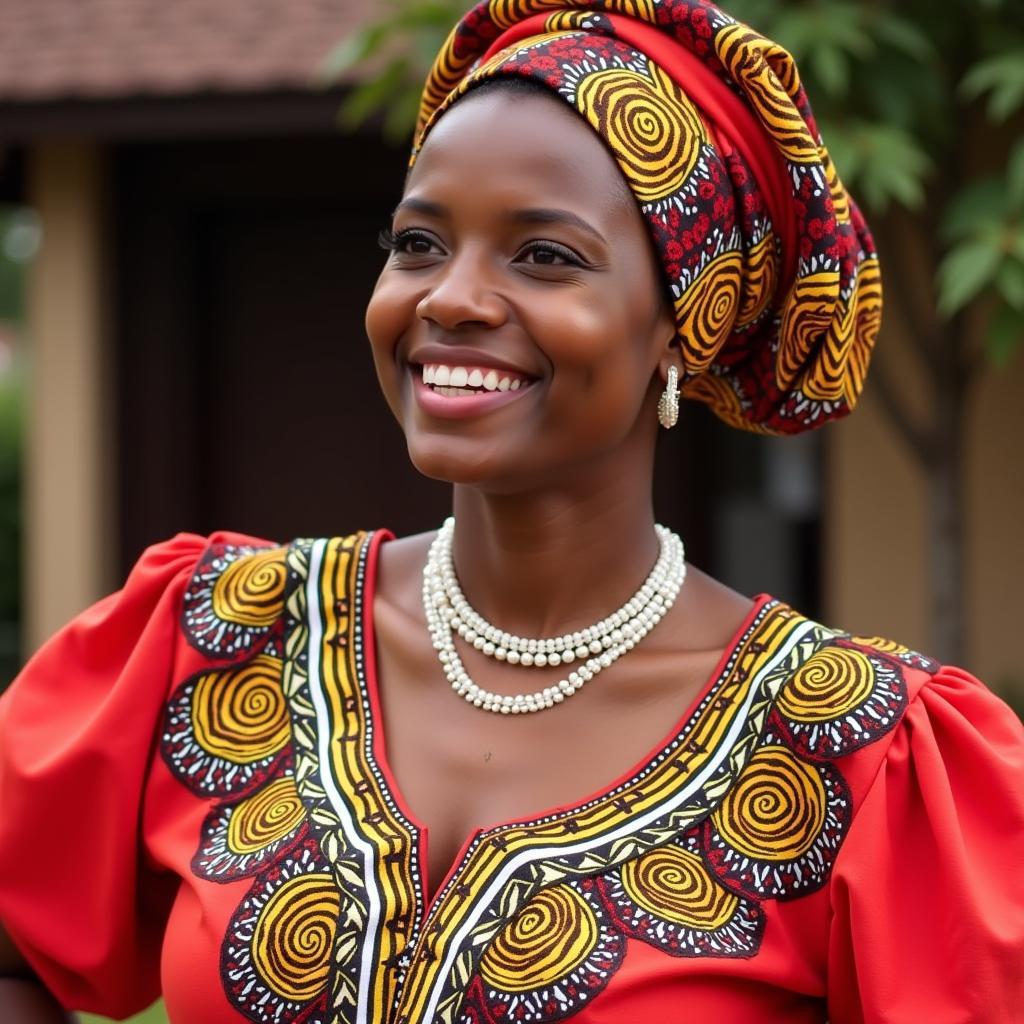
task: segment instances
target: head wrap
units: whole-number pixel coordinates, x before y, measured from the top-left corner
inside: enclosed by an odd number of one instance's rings
[[[424,90],[412,162],[438,118],[468,89],[501,75],[537,80],[572,106],[607,144],[639,204],[670,289],[683,365],[682,391],[734,426],[766,433],[797,433],[843,415],[857,402],[880,323],[881,279],[873,241],[861,214],[845,190],[822,143],[794,61],[788,52],[704,0],[483,0],[461,18],[438,55]]]

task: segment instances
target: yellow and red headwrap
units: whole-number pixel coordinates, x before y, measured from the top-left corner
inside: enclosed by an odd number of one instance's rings
[[[702,0],[485,0],[462,17],[437,57],[424,91],[412,161],[438,118],[466,90],[496,76],[519,76],[540,82],[571,105],[608,145],[641,208],[671,292],[683,362],[683,395],[706,403],[730,425],[768,433],[796,433],[845,415],[858,399],[880,322],[881,285],[877,254],[865,221],[844,188],[822,143],[794,61],[786,50]]]

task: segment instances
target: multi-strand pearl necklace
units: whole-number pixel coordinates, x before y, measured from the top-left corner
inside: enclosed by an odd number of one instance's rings
[[[634,595],[616,611],[592,626],[557,637],[538,639],[514,636],[490,624],[466,602],[455,574],[452,556],[453,518],[447,518],[432,544],[423,573],[423,605],[434,648],[453,690],[475,706],[494,713],[515,714],[540,711],[561,702],[582,688],[584,684],[636,646],[657,624],[672,605],[684,581],[686,572],[684,547],[680,538],[665,527],[656,525],[661,554],[648,577]],[[486,656],[515,666],[542,668],[580,663],[556,684],[532,693],[510,696],[493,693],[476,685],[466,671],[455,647],[455,634]]]

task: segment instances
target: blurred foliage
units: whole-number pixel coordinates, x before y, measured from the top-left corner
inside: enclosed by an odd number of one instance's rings
[[[937,308],[947,320],[975,301],[983,304],[989,320],[987,353],[996,364],[1004,363],[1024,340],[1024,138],[1013,139],[1005,124],[1024,110],[1024,4],[1017,0],[951,0],[941,5],[922,0],[727,0],[724,9],[787,47],[798,60],[824,138],[847,183],[869,213],[884,213],[892,203],[917,212],[938,192],[935,226],[940,257],[935,273]],[[377,19],[341,41],[320,69],[327,82],[343,76],[357,81],[341,109],[342,123],[351,128],[379,116],[384,133],[393,139],[408,138],[414,125],[421,86],[431,60],[459,16],[468,8],[464,0],[387,0]],[[984,137],[987,148],[998,150],[1000,133],[1011,139],[1002,152],[988,152],[996,168],[987,173],[972,167],[969,149]]]
[[[21,468],[24,374],[24,364],[19,351],[8,363],[8,352],[0,350],[0,428],[0,691],[8,683],[19,667],[19,642],[21,559]],[[25,268],[38,242],[38,228],[29,212],[17,207],[0,207],[0,334],[5,324],[15,333],[20,326],[24,317]]]
[[[138,1015],[128,1019],[124,1024],[166,1024],[168,1020],[163,1001],[160,1000]],[[88,1014],[78,1014],[80,1024],[112,1024],[108,1019]]]

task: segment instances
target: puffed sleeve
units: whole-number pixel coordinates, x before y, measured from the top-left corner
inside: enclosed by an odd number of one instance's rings
[[[927,682],[910,705],[859,808],[830,878],[832,919],[828,956],[830,1024],[1007,1024],[1024,1021],[1024,730],[1013,711],[972,676],[958,669],[943,669]]]
[[[52,637],[28,663],[0,701],[0,919],[43,982],[64,1006],[121,1017],[142,1009],[159,995],[159,954],[163,929],[175,890],[174,879],[148,862],[140,844],[141,799],[153,753],[161,709],[172,681],[176,633],[184,590],[207,541],[195,534],[182,534],[146,549],[122,588],[84,611]]]

